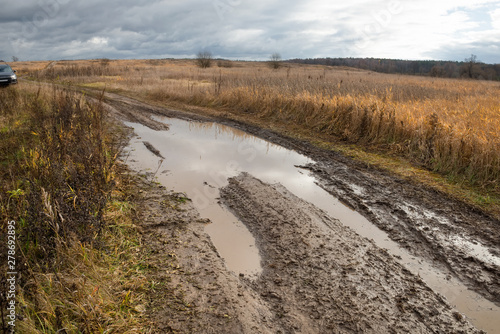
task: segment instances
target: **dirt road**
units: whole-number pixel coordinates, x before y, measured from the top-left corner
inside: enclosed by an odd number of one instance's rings
[[[456,315],[449,306],[420,280],[400,265],[385,251],[377,247],[370,241],[358,235],[314,206],[298,198],[279,185],[267,185],[247,174],[243,174],[230,180],[230,185],[222,190],[222,199],[249,228],[256,237],[264,260],[264,272],[251,286],[261,294],[278,316],[278,322],[287,333],[383,333],[474,332],[469,325],[456,319]]]
[[[420,278],[407,270],[392,256],[369,240],[361,237],[316,207],[298,198],[279,185],[267,185],[246,173],[230,180],[230,185],[221,190],[221,200],[249,229],[255,237],[263,260],[263,272],[256,281],[229,272],[204,230],[204,223],[189,202],[169,205],[164,203],[176,203],[175,196],[161,188],[144,183],[139,220],[144,227],[157,269],[153,279],[161,283],[157,297],[151,300],[152,317],[158,324],[158,332],[232,333],[479,333],[441,297],[430,289]],[[303,167],[315,174],[320,185],[389,233],[390,237],[414,254],[440,263],[462,280],[493,302],[500,304],[500,266],[497,262],[500,242],[499,221],[443,195],[328,151],[321,150],[307,143],[280,136],[270,131],[221,118],[217,120],[307,155],[318,163]],[[150,118],[153,114],[207,121],[206,116],[173,111],[151,106],[125,97],[108,94],[108,104],[117,117],[141,123],[155,129],[164,129],[165,125]]]

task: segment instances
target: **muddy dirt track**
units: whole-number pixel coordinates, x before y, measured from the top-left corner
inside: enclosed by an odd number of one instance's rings
[[[266,184],[246,173],[230,180],[230,184],[221,191],[221,201],[245,224],[255,237],[262,257],[263,272],[255,281],[229,272],[203,229],[204,223],[189,203],[183,204],[182,210],[171,212],[159,204],[169,196],[164,189],[148,188],[142,199],[143,207],[140,218],[148,232],[149,245],[156,249],[158,264],[158,280],[171,280],[168,286],[182,286],[185,292],[183,296],[190,306],[177,309],[161,299],[151,301],[160,332],[257,333],[479,333],[440,296],[434,292],[417,276],[409,272],[392,256],[369,240],[358,235],[316,207],[298,198],[279,185]],[[411,253],[444,267],[470,287],[500,306],[500,266],[498,262],[500,239],[500,223],[487,215],[430,189],[411,183],[329,151],[319,149],[307,143],[281,136],[269,131],[219,117],[218,122],[233,126],[262,138],[307,155],[318,163],[301,167],[315,174],[320,186],[365,216]],[[186,119],[206,121],[208,117],[155,107],[116,94],[106,94],[106,102],[117,117],[142,124],[154,129],[165,129],[165,125],[150,118],[153,114]],[[167,270],[162,275],[161,264],[163,255],[176,253],[176,260],[182,270],[175,272],[173,279],[167,279]]]

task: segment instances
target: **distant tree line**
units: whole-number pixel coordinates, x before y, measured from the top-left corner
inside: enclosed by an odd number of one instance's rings
[[[478,61],[476,55],[470,55],[472,56],[460,62],[456,61],[415,60],[402,60],[374,58],[318,58],[296,59],[287,60],[289,62],[307,64],[314,64],[332,66],[344,66],[374,71],[383,73],[402,74],[429,76],[448,78],[467,78],[483,80],[500,80],[500,64],[486,64]]]

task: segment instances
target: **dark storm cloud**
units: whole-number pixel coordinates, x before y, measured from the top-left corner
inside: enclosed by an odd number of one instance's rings
[[[468,54],[457,56],[446,52],[447,40],[453,40],[455,32],[467,22],[467,15],[459,15],[446,21],[449,8],[456,8],[455,2],[463,2],[462,7],[471,1],[459,0],[445,5],[441,2],[435,12],[428,12],[432,0],[424,0],[421,6],[426,12],[418,13],[418,5],[411,1],[353,0],[346,2],[336,2],[321,0],[304,1],[264,0],[188,0],[182,1],[160,0],[86,0],[25,0],[10,4],[0,14],[0,30],[4,37],[0,41],[0,58],[10,58],[13,54],[22,59],[63,59],[107,57],[112,58],[140,58],[189,57],[204,49],[210,50],[215,56],[244,59],[266,59],[272,52],[280,52],[284,58],[338,56],[360,56],[412,58],[434,57],[452,59],[460,59]],[[440,30],[435,23],[440,18],[447,27],[446,33],[437,34]],[[480,17],[479,4],[489,0],[472,0],[476,9],[475,15]],[[484,41],[480,39],[469,41],[479,47]],[[491,31],[485,38],[495,34]],[[457,52],[463,52],[461,48],[457,48]]]

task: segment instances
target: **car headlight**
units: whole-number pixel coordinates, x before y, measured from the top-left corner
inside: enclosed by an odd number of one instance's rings
[[[11,77],[11,79],[16,80],[17,78],[16,74],[12,74]]]

